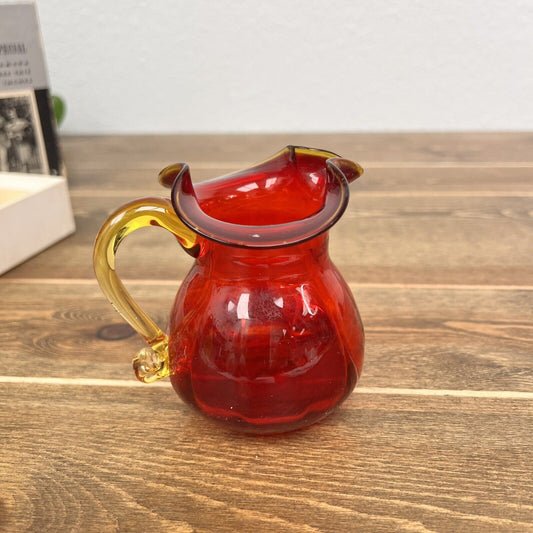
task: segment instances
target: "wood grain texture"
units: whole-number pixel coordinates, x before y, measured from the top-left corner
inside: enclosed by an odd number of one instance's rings
[[[520,196],[533,194],[533,163],[529,166],[495,166],[491,163],[487,163],[483,166],[455,166],[459,163],[450,163],[450,166],[438,166],[423,163],[424,166],[416,166],[400,167],[391,162],[391,167],[374,162],[374,166],[365,165],[365,174],[351,188],[352,200],[356,200],[361,196],[374,195],[431,196],[437,195],[470,196],[483,195]],[[76,198],[82,196],[108,196],[131,197],[156,194],[161,195],[166,192],[157,184],[157,176],[162,167],[155,167],[150,169],[138,168],[118,168],[111,171],[93,168],[81,168],[69,176],[69,184],[71,195]],[[242,169],[246,166],[245,162],[222,166],[215,162],[209,165],[198,163],[190,168],[194,183]]]
[[[432,134],[214,135],[67,137],[62,142],[77,225],[77,233],[0,277],[0,529],[7,532],[286,532],[533,532],[533,168],[533,133]],[[168,193],[157,186],[157,172],[171,162],[189,162],[196,182],[239,169],[273,154],[288,143],[327,148],[362,163],[367,172],[351,187],[352,197],[346,214],[330,233],[331,255],[354,292],[366,329],[366,359],[360,387],[330,418],[303,431],[264,439],[235,434],[187,409],[166,382],[144,386],[134,382],[130,360],[143,344],[101,295],[92,271],[92,246],[97,230],[112,210],[135,197]],[[120,249],[117,266],[129,289],[159,324],[164,325],[176,291],[191,262],[168,233],[150,228],[133,233]]]
[[[3,511],[0,523],[4,530],[33,531],[266,531],[325,532],[352,531],[531,531],[533,506],[529,435],[522,430],[532,422],[532,413],[519,401],[354,395],[334,416],[306,431],[273,438],[256,438],[233,434],[181,407],[170,389],[140,389],[9,385],[1,391],[4,401],[15,396],[24,416],[12,411],[2,425],[8,432],[1,458],[0,491]]]
[[[328,149],[348,158],[352,158],[361,163],[370,162],[393,162],[398,166],[411,162],[459,162],[488,163],[509,162],[520,163],[532,161],[533,132],[476,133],[466,133],[450,133],[342,134],[184,135],[78,136],[63,138],[63,149],[68,168],[75,171],[81,168],[97,168],[101,169],[134,168],[158,169],[172,162],[218,162],[248,164],[263,160],[289,144]]]
[[[533,359],[530,354],[533,338],[533,289],[491,289],[386,287],[376,287],[353,284],[352,289],[365,325],[367,349],[361,386],[410,388],[533,391]],[[131,359],[143,346],[142,340],[122,325],[120,317],[102,295],[95,281],[62,284],[50,279],[50,283],[0,282],[0,290],[5,306],[0,311],[0,337],[10,353],[0,360],[0,375],[33,375],[43,376],[133,379]],[[170,282],[159,285],[152,282],[130,282],[126,283],[130,291],[157,322],[164,327],[179,282]]]
[[[474,197],[468,195],[455,197],[435,195],[424,196],[358,196],[354,193],[347,212],[330,233],[331,256],[347,279],[359,282],[422,283],[455,283],[526,284],[531,282],[533,271],[530,251],[533,247],[533,197],[512,196]],[[113,210],[138,195],[128,197],[106,196],[73,197],[73,203],[76,214],[77,232],[51,249],[46,250],[28,263],[9,273],[5,277],[80,278],[93,278],[92,251],[95,236],[99,228]],[[187,256],[180,251],[172,236],[159,228],[142,229],[130,236],[118,253],[123,275],[138,279],[148,272],[150,278],[162,279],[183,278],[191,263]]]

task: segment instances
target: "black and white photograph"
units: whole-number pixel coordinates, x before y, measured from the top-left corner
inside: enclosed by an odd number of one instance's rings
[[[38,173],[48,173],[48,166],[46,154],[36,101],[33,90],[22,90],[17,92],[1,93],[0,98],[0,171],[7,172]]]

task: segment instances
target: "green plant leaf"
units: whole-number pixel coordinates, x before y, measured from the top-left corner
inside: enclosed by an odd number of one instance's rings
[[[63,99],[56,95],[52,95],[53,106],[56,122],[58,126],[62,123],[66,113],[66,105]]]

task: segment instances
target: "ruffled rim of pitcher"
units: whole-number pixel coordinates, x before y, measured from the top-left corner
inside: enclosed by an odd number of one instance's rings
[[[202,210],[194,189],[188,164],[183,164],[172,185],[171,200],[176,214],[185,225],[204,238],[229,246],[247,248],[279,248],[299,244],[316,237],[328,230],[337,222],[346,209],[349,198],[349,182],[344,170],[356,168],[359,176],[363,170],[356,164],[329,151],[299,146],[289,146],[262,163],[286,155],[294,162],[299,152],[320,156],[332,156],[324,160],[327,176],[325,185],[326,191],[322,207],[312,215],[298,220],[285,223],[268,225],[246,225],[224,221],[210,216]]]

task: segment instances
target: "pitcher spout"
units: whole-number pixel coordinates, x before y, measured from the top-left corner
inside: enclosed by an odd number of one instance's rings
[[[163,187],[171,189],[173,185],[177,178],[186,174],[190,175],[190,171],[189,167],[187,163],[177,163],[168,166],[161,170],[158,176],[158,181]]]
[[[336,166],[344,176],[349,183],[351,183],[361,176],[364,172],[363,168],[357,163],[347,159],[341,158],[335,158],[327,161],[326,164],[330,166]]]

